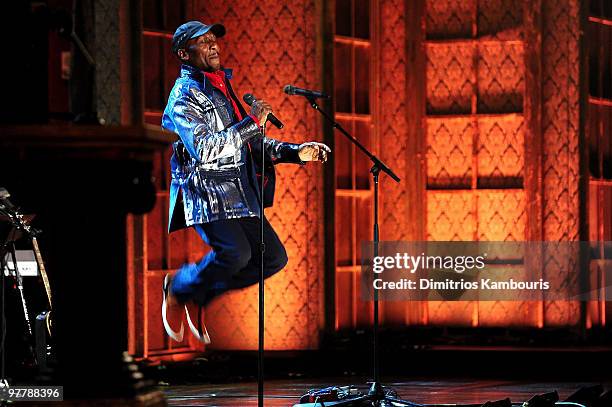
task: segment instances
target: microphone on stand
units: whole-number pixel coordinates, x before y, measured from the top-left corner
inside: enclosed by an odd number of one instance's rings
[[[291,95],[297,95],[302,96],[313,99],[322,98],[329,98],[329,95],[322,92],[305,89],[300,88],[289,85],[285,85],[283,89],[284,93]]]
[[[279,119],[275,117],[273,113],[269,113],[267,117],[267,120],[279,129],[283,129],[284,125]],[[256,101],[255,97],[252,94],[248,93],[243,96],[243,100],[250,106]]]

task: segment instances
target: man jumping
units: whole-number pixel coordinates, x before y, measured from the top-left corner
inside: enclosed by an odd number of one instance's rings
[[[190,21],[177,28],[172,41],[172,50],[182,63],[180,74],[170,94],[162,119],[162,126],[180,137],[173,143],[169,213],[169,233],[185,227],[192,227],[212,250],[197,263],[184,264],[173,277],[166,276],[163,287],[162,317],[166,333],[176,341],[183,341],[183,325],[178,332],[172,330],[167,320],[167,310],[170,300],[181,305],[191,300],[201,307],[224,292],[253,285],[259,280],[260,264],[260,205],[267,207],[272,205],[275,186],[274,164],[283,163],[303,164],[308,161],[325,162],[331,150],[324,144],[316,142],[297,144],[282,142],[269,138],[265,138],[265,151],[261,151],[262,128],[273,108],[263,100],[255,100],[248,114],[233,91],[230,81],[233,72],[221,66],[218,39],[226,34],[225,26],[218,24],[207,25],[197,21]],[[264,274],[266,278],[280,271],[287,264],[287,256],[284,246],[268,221],[264,217]],[[195,337],[206,343],[211,342],[205,328],[196,329],[185,306],[189,326]],[[266,161],[264,176],[264,203],[260,202],[261,164],[262,153]]]

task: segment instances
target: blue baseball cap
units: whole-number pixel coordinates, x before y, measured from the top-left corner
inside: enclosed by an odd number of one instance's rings
[[[210,31],[217,37],[221,37],[225,35],[226,31],[225,27],[220,24],[207,25],[199,21],[189,21],[179,26],[174,33],[172,41],[172,52],[177,53],[178,49],[183,48],[188,40],[198,37],[205,34]]]

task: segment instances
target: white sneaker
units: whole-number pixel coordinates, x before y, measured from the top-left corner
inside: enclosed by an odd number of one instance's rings
[[[181,326],[179,331],[175,332],[170,326],[167,319],[167,312],[170,294],[169,289],[171,279],[170,274],[167,274],[164,279],[163,284],[163,290],[162,313],[162,317],[164,328],[168,336],[172,339],[177,342],[182,342],[184,335],[184,326],[181,320]],[[189,322],[191,326],[191,321],[189,321]]]
[[[201,321],[201,307],[199,308],[198,317],[199,329],[195,327],[190,317],[190,314],[186,304],[184,307],[189,328],[194,336],[197,340],[206,344],[210,344],[211,342],[210,337],[207,330],[205,325]]]

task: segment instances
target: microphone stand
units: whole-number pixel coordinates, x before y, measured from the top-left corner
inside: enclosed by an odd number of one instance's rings
[[[264,122],[261,127],[262,136],[261,139],[261,166],[260,201],[260,268],[259,283],[258,287],[259,291],[258,296],[259,302],[258,315],[259,321],[258,332],[259,336],[258,341],[258,407],[264,407],[264,326],[264,306],[265,302],[264,293],[265,267],[264,260],[265,249],[264,232],[264,203],[265,169],[265,151],[266,123]]]
[[[368,394],[354,397],[348,397],[342,401],[326,402],[331,406],[380,406],[384,405],[405,406],[412,407],[420,405],[407,401],[401,400],[395,397],[395,391],[386,391],[380,382],[379,349],[379,297],[378,290],[374,289],[374,296],[373,323],[373,345],[372,349],[373,365],[373,382],[371,382]],[[392,170],[377,157],[373,154],[354,137],[347,132],[334,118],[320,108],[316,102],[315,97],[311,96],[305,96],[312,108],[319,112],[331,125],[341,133],[370,159],[372,166],[369,172],[372,174],[374,186],[374,214],[373,237],[373,253],[374,257],[378,256],[379,242],[380,240],[378,218],[379,220],[379,208],[378,204],[379,192],[379,175],[381,171],[387,174],[395,181],[399,183],[400,179]],[[322,404],[317,402],[315,403],[309,403],[299,404],[295,406],[319,406]]]

